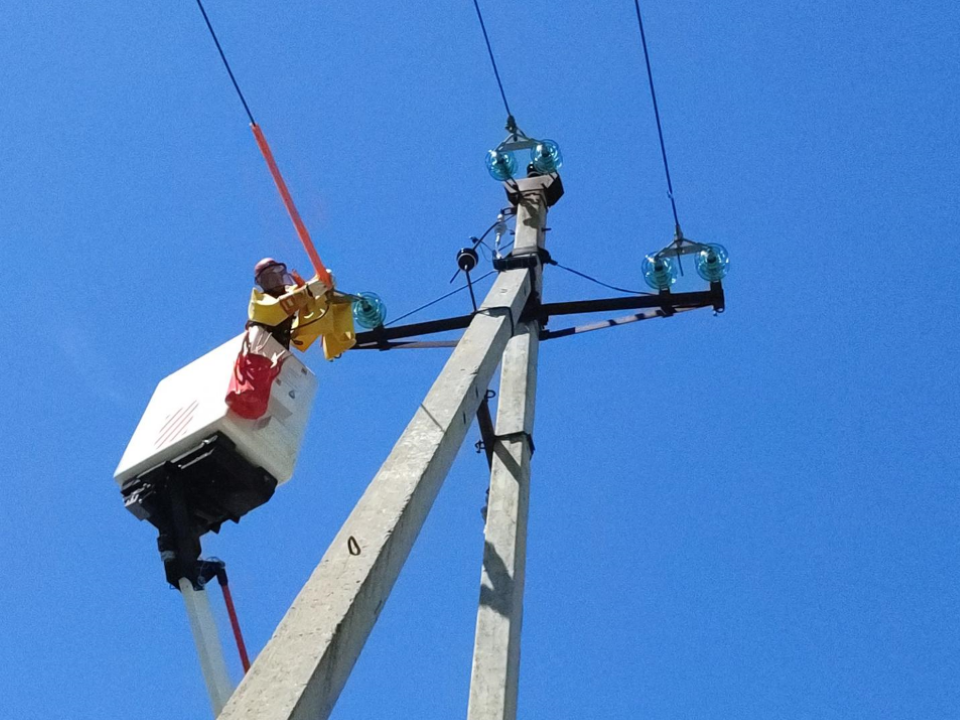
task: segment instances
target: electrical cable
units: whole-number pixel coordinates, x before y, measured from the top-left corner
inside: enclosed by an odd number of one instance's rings
[[[471,302],[474,312],[477,312],[478,307],[477,306],[476,298],[473,287],[471,276],[469,271],[465,271],[465,274],[469,291]]]
[[[661,122],[655,90],[647,43],[639,4],[639,0],[634,0],[646,66],[647,73],[658,133],[660,146],[668,189],[668,196],[670,200],[676,227],[677,235],[682,237],[674,195],[663,135]]]
[[[503,221],[498,217],[479,237],[471,236],[473,250],[479,247],[486,247],[495,257],[497,253],[489,244],[485,242],[485,238],[502,222],[506,223],[506,218],[515,217],[515,213],[512,208],[504,208],[500,210],[499,214],[504,216]],[[448,282],[452,284],[462,270],[458,269]]]
[[[651,296],[655,293],[627,289],[611,285],[579,271],[565,266],[554,260],[548,264],[550,264],[602,286],[623,293],[633,295],[642,295]]]
[[[503,218],[498,217],[483,233],[479,238],[472,238],[475,245],[483,241],[499,224],[504,223],[505,225],[507,218],[516,218],[516,213],[513,207],[506,208],[502,208],[497,215],[503,215]]]
[[[481,11],[477,0],[473,0],[484,38],[490,59],[499,89],[508,118],[508,126],[514,125],[512,113],[510,109],[498,69],[497,65]]]
[[[387,326],[394,324],[443,300],[468,288],[468,284],[465,284],[423,305],[400,316],[385,324]],[[496,270],[492,270],[473,281],[478,282],[496,273]]]
[[[242,92],[229,64],[201,0],[197,0],[198,6],[202,14],[208,29],[236,91],[242,103],[251,124],[256,125],[254,118]]]
[[[258,147],[266,163],[300,241],[319,279],[332,289],[334,284],[332,276],[320,258],[307,229],[297,209],[262,130],[255,120],[235,77],[201,0],[196,1],[221,58],[223,64],[244,107]]]

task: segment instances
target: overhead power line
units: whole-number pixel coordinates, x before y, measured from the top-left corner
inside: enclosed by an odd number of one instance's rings
[[[443,300],[468,288],[470,283],[461,286],[455,289],[396,318],[385,325],[388,326],[398,322],[414,314],[434,305]],[[497,272],[493,270],[471,281],[478,282]]]
[[[256,125],[254,118],[236,79],[219,41],[204,7],[201,0],[197,0],[198,6],[202,14],[210,34],[214,42],[239,98],[242,103],[251,124]]]
[[[550,260],[550,264],[599,285],[615,291],[633,295],[652,295],[653,293],[628,289],[612,285],[604,282],[584,273],[569,267],[565,266],[554,260]]]
[[[499,89],[506,112],[508,116],[508,125],[513,125],[512,119],[513,117],[509,106],[490,41],[485,25],[483,17],[477,0],[473,0],[474,5],[485,41],[489,56]]]
[[[668,196],[670,200],[678,237],[682,237],[667,156],[655,89],[648,49],[641,13],[638,0],[634,0],[636,12],[642,43],[649,85],[658,133],[660,146],[668,189]]]
[[[320,258],[308,231],[297,209],[293,199],[262,130],[255,120],[231,68],[201,0],[196,1],[221,58],[223,64],[242,103],[259,149],[266,163],[300,241],[309,258],[318,278],[331,288],[335,285],[332,276]]]

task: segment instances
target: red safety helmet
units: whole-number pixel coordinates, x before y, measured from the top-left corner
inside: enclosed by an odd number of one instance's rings
[[[256,264],[254,268],[254,279],[257,280],[262,272],[272,267],[278,266],[282,268],[282,272],[286,273],[286,268],[285,264],[278,261],[273,258],[265,257]]]

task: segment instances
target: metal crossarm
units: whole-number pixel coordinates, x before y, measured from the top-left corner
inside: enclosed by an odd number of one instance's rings
[[[545,323],[552,317],[557,316],[651,308],[667,308],[675,310],[709,307],[721,312],[724,307],[724,295],[721,283],[713,283],[710,290],[680,293],[667,293],[541,304],[524,311],[522,319],[534,317]],[[463,329],[469,325],[473,315],[461,315],[443,319],[384,328],[358,333],[356,349],[386,349],[397,346],[391,341]],[[446,343],[436,347],[450,347]]]

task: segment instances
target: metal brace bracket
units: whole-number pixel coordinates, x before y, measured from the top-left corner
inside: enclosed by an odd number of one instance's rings
[[[495,435],[495,440],[515,440],[521,438],[525,438],[529,445],[531,453],[531,458],[535,452],[535,444],[531,433],[524,431],[517,431],[517,432],[500,435]]]
[[[493,259],[493,267],[498,272],[516,269],[534,269],[540,265],[553,264],[553,259],[549,252],[544,248],[540,248],[535,252],[528,252],[510,255]]]

